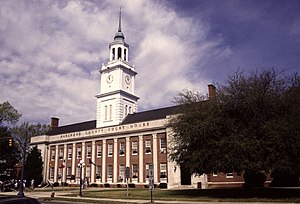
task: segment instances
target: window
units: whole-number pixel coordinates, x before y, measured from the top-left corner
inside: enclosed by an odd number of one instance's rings
[[[160,166],[160,178],[167,178],[167,164],[165,163],[161,163]]]
[[[68,149],[68,160],[72,159],[72,148],[70,146]]]
[[[108,156],[112,156],[113,154],[113,145],[112,144],[108,144]]]
[[[80,167],[77,166],[76,169],[76,178],[80,178]]]
[[[125,169],[124,165],[120,165],[119,168],[119,175],[118,182],[123,182],[124,180]]]
[[[87,158],[91,158],[91,148],[92,150],[91,146],[87,146]]]
[[[226,173],[226,178],[233,178],[234,177],[233,172],[229,172],[231,173]]]
[[[51,160],[54,160],[55,158],[55,150],[53,148],[51,151]]]
[[[165,138],[161,138],[160,141],[160,153],[166,153],[166,139]]]
[[[124,51],[124,61],[126,61],[127,50],[125,48]]]
[[[102,146],[101,145],[97,145],[97,157],[101,157],[102,155]]]
[[[129,108],[128,113],[131,114],[132,112],[131,106],[129,106]]]
[[[62,168],[59,168],[58,171],[58,179],[61,179],[62,177]]]
[[[86,166],[86,177],[89,178],[91,177],[91,170],[90,166]]]
[[[145,143],[145,152],[148,154],[152,153],[151,152],[151,140],[146,140]]]
[[[112,51],[112,60],[116,59],[115,58],[115,48],[113,48]]]
[[[213,177],[217,177],[218,176],[217,172],[213,172],[213,175],[212,173]]]
[[[78,147],[77,150],[77,159],[81,159],[81,155],[82,157],[81,152],[81,147]]]
[[[119,153],[120,155],[124,155],[125,151],[125,143],[120,143],[120,147],[119,145],[120,148]]]
[[[65,149],[62,148],[60,149],[59,150],[59,159],[63,159],[63,150]]]
[[[112,120],[112,105],[109,105],[109,120]]]
[[[50,168],[50,179],[53,179],[54,177],[54,168]]]
[[[113,166],[112,165],[108,165],[108,178],[112,178],[113,176]]]
[[[67,176],[71,176],[71,170],[72,172],[71,168],[72,167],[67,167]]]
[[[135,155],[138,153],[138,145],[137,141],[133,141],[132,144],[132,154]]]
[[[138,178],[138,165],[137,164],[133,164],[132,167],[132,178]]]
[[[149,178],[149,166],[152,164],[146,164],[146,178]]]
[[[105,122],[107,119],[107,105],[105,105]]]
[[[121,48],[119,46],[118,51],[118,59],[122,59],[121,57],[122,51],[121,53]]]
[[[161,138],[160,141],[160,149],[166,149],[166,139],[165,138]]]
[[[101,179],[101,166],[96,166],[96,179]]]

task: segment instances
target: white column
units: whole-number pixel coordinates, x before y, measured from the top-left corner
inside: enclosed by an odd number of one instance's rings
[[[76,159],[76,143],[73,143],[72,146],[72,175],[76,175],[76,168],[77,164]]]
[[[158,158],[157,151],[158,153],[157,148],[157,134],[153,134],[153,151],[152,149],[153,157],[153,161],[154,177],[154,182],[157,183],[158,181]]]
[[[117,158],[119,154],[118,149],[118,139],[116,138],[114,138],[114,148],[113,159],[114,157],[113,162],[113,182],[118,182],[118,167]]]
[[[44,167],[45,165],[43,179],[45,181],[47,181],[47,180],[49,177],[49,170],[50,154],[50,150],[49,146],[45,146],[45,150],[44,165],[45,163]]]
[[[63,169],[62,167],[62,172],[63,170],[62,175],[62,181],[65,182],[66,182],[66,174],[67,166],[66,168],[67,154],[67,147],[68,149],[67,144],[64,144],[64,152],[63,155],[64,153],[63,158],[64,163],[63,161],[64,167]]]
[[[54,167],[55,165],[54,170],[54,182],[55,182],[59,181],[57,180],[58,176],[58,145],[56,145],[55,148],[55,163]]]
[[[140,183],[144,182],[143,175],[143,158],[144,154],[143,147],[143,136],[139,136],[139,153],[138,151],[139,159],[139,183]]]
[[[91,183],[93,183],[95,182],[95,166],[96,165],[91,164],[91,179],[90,177]],[[92,141],[92,150],[91,157],[91,161],[95,164],[95,141]]]
[[[102,145],[102,177],[101,175],[102,179],[102,182],[106,182],[107,181],[106,176],[106,139],[104,139]]]
[[[81,146],[82,150],[82,155],[81,159],[84,163],[85,164],[82,168],[82,172],[81,177],[82,179],[85,178],[85,169],[86,161],[85,146],[85,142],[82,142],[82,148]]]
[[[126,137],[126,151],[125,155],[126,157],[126,161],[125,166],[126,164],[125,168],[128,167],[130,167],[130,137]]]

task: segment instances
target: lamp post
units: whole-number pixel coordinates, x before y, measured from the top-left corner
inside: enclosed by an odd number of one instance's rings
[[[80,170],[80,187],[79,196],[82,197],[82,169],[85,165],[83,160],[80,160],[79,164],[78,162],[78,166]]]

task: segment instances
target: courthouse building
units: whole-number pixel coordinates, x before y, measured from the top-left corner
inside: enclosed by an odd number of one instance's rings
[[[138,101],[139,97],[135,94],[135,78],[137,73],[134,66],[129,63],[129,47],[121,30],[121,17],[120,15],[118,32],[114,35],[114,40],[109,45],[109,59],[107,64],[102,64],[101,70],[100,91],[97,95],[96,120],[88,121],[59,127],[59,118],[51,118],[52,129],[47,134],[33,137],[30,145],[37,145],[41,151],[44,163],[43,178],[46,182],[47,178],[53,182],[65,182],[71,185],[78,185],[80,176],[88,179],[90,184],[118,186],[126,183],[125,174],[126,166],[130,169],[129,183],[134,183],[136,187],[145,187],[149,181],[149,166],[153,166],[154,183],[158,186],[163,183],[169,188],[188,187],[199,187],[206,188],[213,185],[230,183],[234,175],[221,175],[221,180],[217,179],[218,175],[207,175],[197,176],[191,175],[188,171],[169,160],[170,142],[172,135],[172,130],[167,126],[168,118],[174,114],[176,107],[170,107],[140,112],[137,112]],[[214,94],[214,88],[211,84],[209,94]],[[242,179],[233,179],[234,183],[240,184]],[[84,163],[80,170],[80,161]]]

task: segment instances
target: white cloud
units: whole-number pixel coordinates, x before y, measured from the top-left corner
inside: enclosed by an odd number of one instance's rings
[[[0,85],[2,89],[0,93],[1,102],[8,101],[22,114],[24,119],[34,122],[48,122],[52,116],[60,117],[61,125],[95,119],[96,107],[96,100],[94,96],[99,92],[100,81],[99,70],[102,62],[106,63],[108,58],[108,43],[112,41],[118,25],[118,9],[120,5],[119,0],[98,2],[73,0],[73,1],[1,1],[0,34]],[[179,16],[165,5],[157,1],[122,1],[123,13],[122,28],[126,38],[126,42],[130,44],[131,51],[129,56],[131,64],[136,65],[137,76],[136,91],[140,98],[140,109],[150,109],[170,105],[175,93],[185,88],[206,91],[206,85],[211,82],[201,76],[199,72],[209,59],[210,53],[217,55],[224,55],[223,48],[217,48],[221,41],[206,41],[208,28],[198,20]]]

